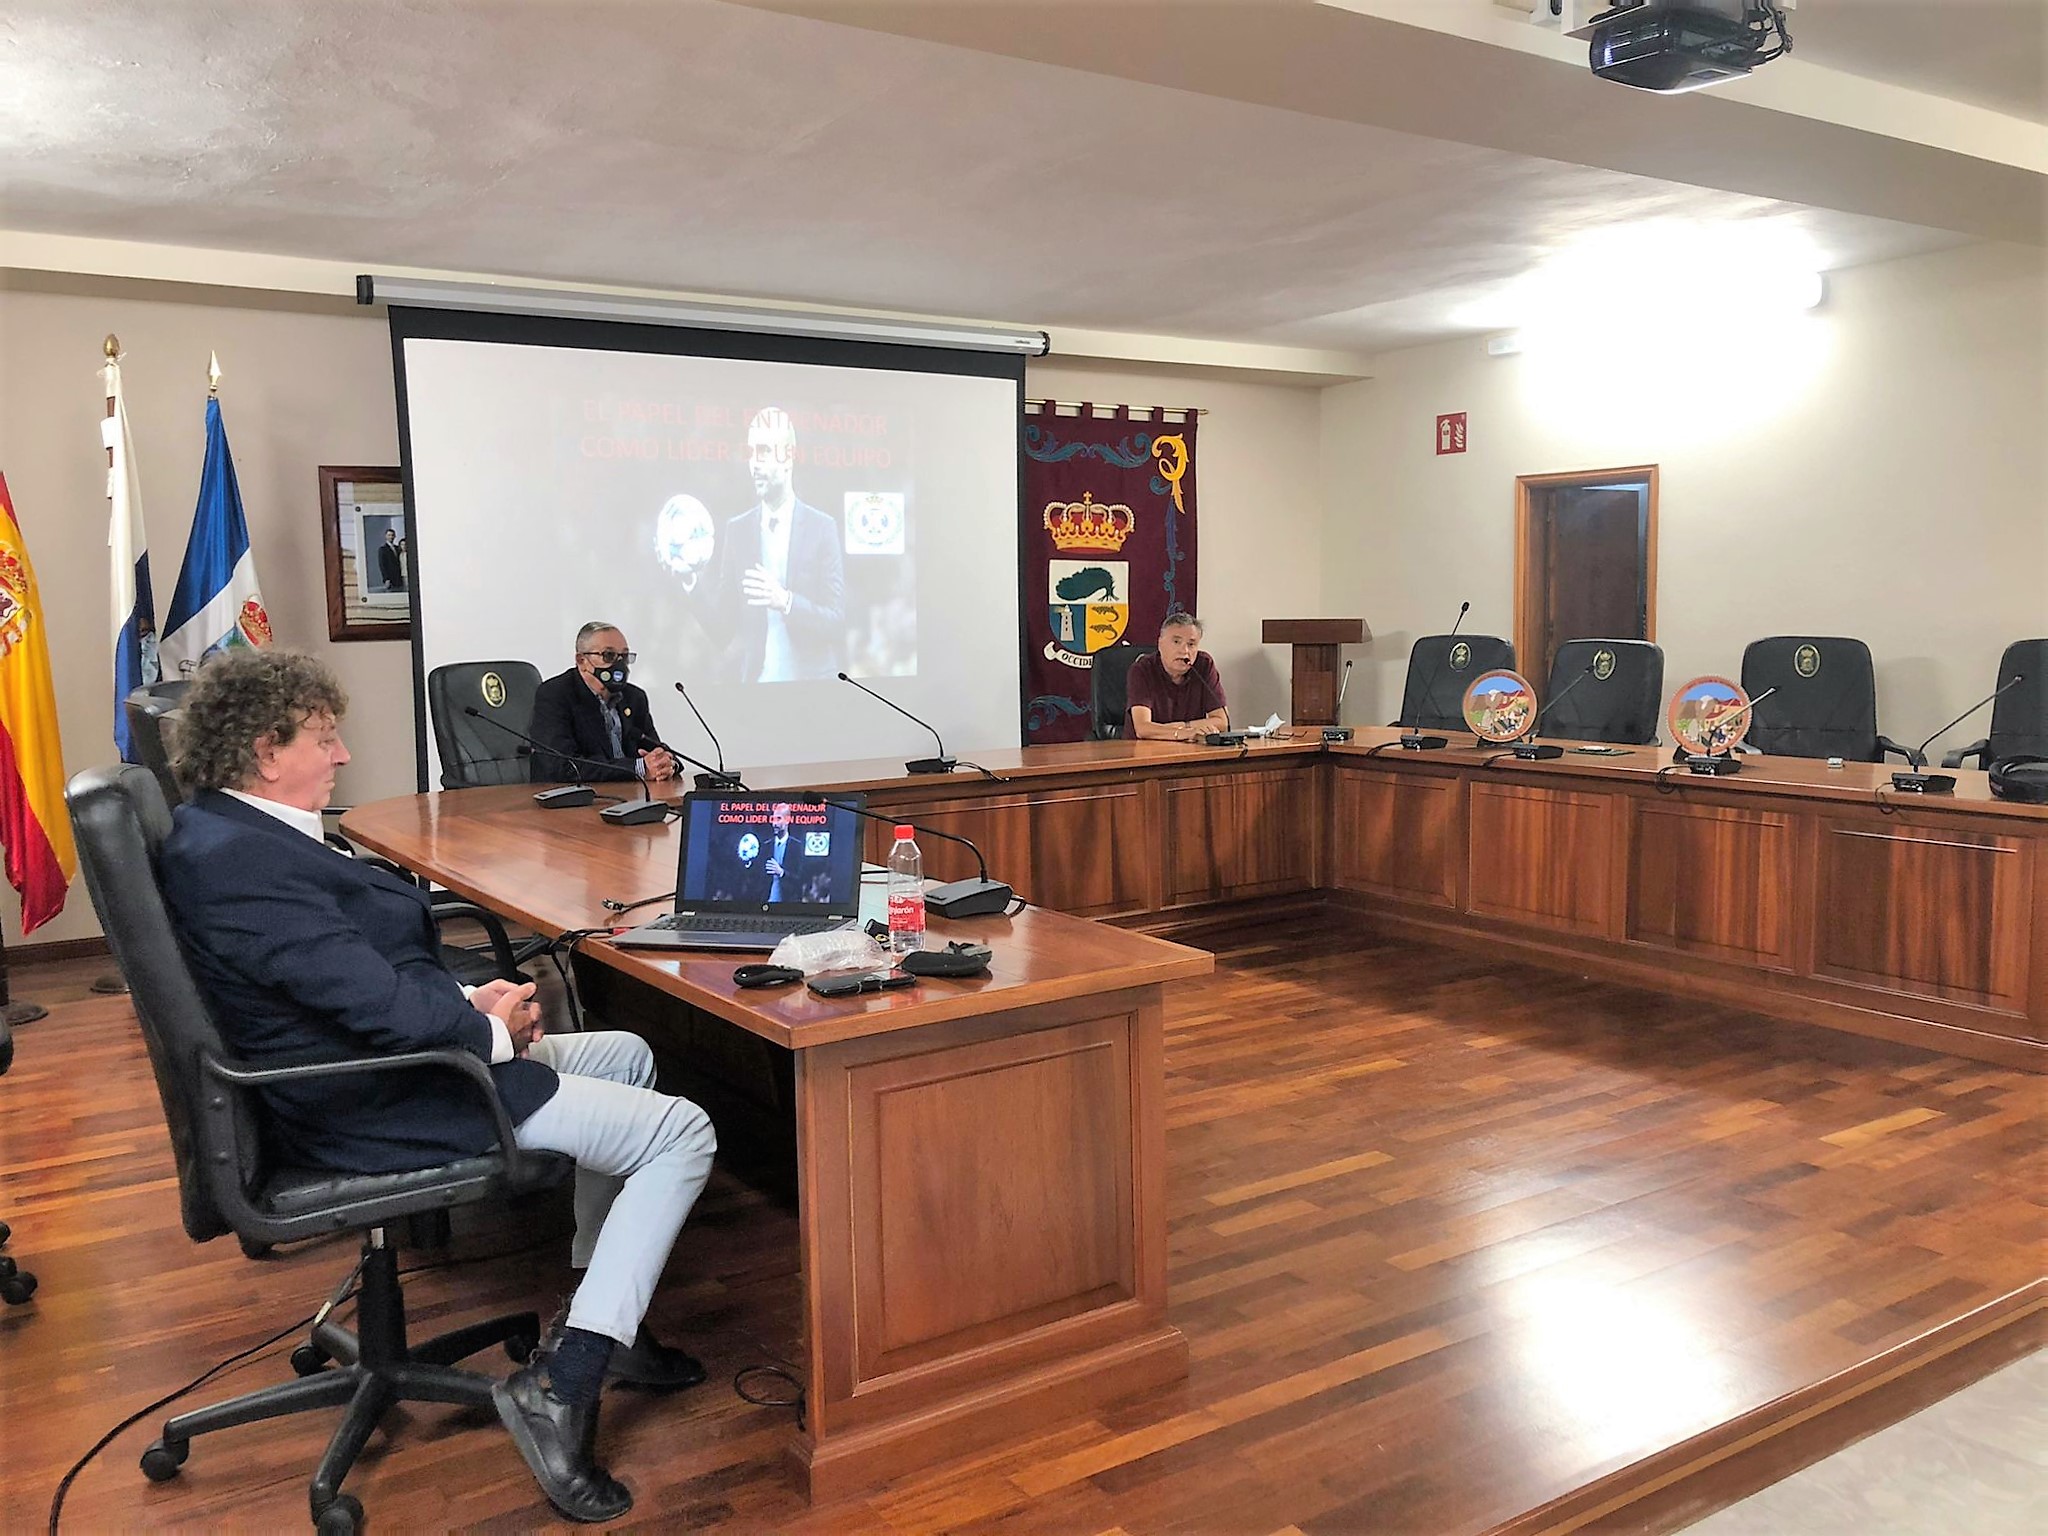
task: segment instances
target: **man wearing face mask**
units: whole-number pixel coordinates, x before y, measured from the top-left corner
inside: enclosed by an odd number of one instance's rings
[[[644,691],[626,679],[634,655],[617,626],[595,620],[582,626],[576,638],[574,667],[542,683],[535,693],[530,735],[549,750],[534,758],[532,776],[535,781],[579,782],[643,780],[652,784],[675,777],[676,763],[660,743]]]

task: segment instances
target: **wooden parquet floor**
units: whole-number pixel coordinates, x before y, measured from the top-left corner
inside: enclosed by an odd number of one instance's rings
[[[805,1508],[784,1482],[777,1453],[789,1410],[745,1405],[729,1386],[736,1369],[796,1353],[794,1214],[721,1173],[685,1233],[650,1321],[706,1358],[712,1382],[677,1401],[612,1393],[604,1422],[610,1462],[638,1494],[635,1527],[821,1533],[1443,1533],[1481,1530],[1967,1313],[2043,1273],[2044,1080],[1984,1065],[1665,998],[1475,953],[1378,938],[1338,915],[1296,913],[1261,925],[1238,920],[1182,934],[1218,952],[1217,975],[1168,990],[1170,1313],[1192,1346],[1190,1379],[839,1505]],[[0,1213],[16,1227],[9,1250],[43,1279],[34,1303],[0,1314],[0,1531],[39,1527],[61,1471],[119,1417],[313,1309],[353,1259],[342,1241],[251,1263],[230,1239],[195,1247],[181,1233],[166,1134],[126,1003],[86,992],[102,961],[17,971],[14,990],[53,1007],[19,1034],[16,1069],[0,1086]],[[178,1481],[150,1486],[135,1466],[159,1415],[122,1435],[77,1481],[63,1528],[303,1529],[305,1485],[332,1420],[323,1414],[200,1440]],[[454,1410],[412,1408],[350,1479],[375,1529],[532,1529],[550,1514],[500,1430]],[[450,1254],[479,1260],[410,1281],[416,1335],[501,1310],[550,1307],[565,1287],[566,1211],[550,1198],[457,1230]],[[194,1395],[194,1404],[284,1376],[289,1339]]]

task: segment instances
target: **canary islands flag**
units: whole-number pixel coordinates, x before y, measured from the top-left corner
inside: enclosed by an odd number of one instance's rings
[[[107,398],[114,403],[112,411],[102,422],[103,443],[109,451],[108,492],[111,513],[109,543],[112,572],[112,609],[114,673],[113,728],[117,748],[123,761],[137,762],[124,705],[131,690],[158,682],[157,633],[148,555],[132,439],[129,430],[118,361],[110,360],[103,371]]]
[[[206,447],[197,507],[184,558],[164,623],[159,648],[160,673],[171,682],[191,675],[205,655],[233,646],[270,644],[273,633],[260,594],[241,499],[217,399],[209,397],[206,407]]]
[[[21,896],[21,929],[26,935],[61,911],[76,867],[75,850],[63,801],[63,761],[49,653],[39,590],[4,479],[0,475],[0,844],[4,844],[7,878]]]

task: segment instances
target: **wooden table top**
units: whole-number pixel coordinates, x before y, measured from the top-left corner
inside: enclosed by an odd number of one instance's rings
[[[989,944],[995,952],[990,976],[970,980],[925,979],[912,988],[842,1000],[821,1000],[802,986],[742,992],[730,979],[736,965],[766,957],[728,954],[677,956],[619,949],[596,937],[581,946],[610,966],[786,1047],[793,1049],[1210,973],[1214,961],[1205,952],[1060,913],[1029,907],[1017,916],[931,922],[934,944],[957,938]],[[526,786],[501,786],[395,798],[351,808],[342,825],[351,840],[541,933],[552,935],[601,926],[631,927],[666,909],[666,900],[622,917],[603,908],[606,899],[632,903],[673,890],[681,839],[674,823],[623,828],[601,821],[595,808],[540,811]]]

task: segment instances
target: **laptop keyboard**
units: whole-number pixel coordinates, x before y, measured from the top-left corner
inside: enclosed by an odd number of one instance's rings
[[[839,926],[843,920],[826,917],[789,918],[755,915],[704,915],[688,916],[672,913],[656,918],[647,925],[650,929],[718,933],[762,933],[788,936],[823,932]]]

